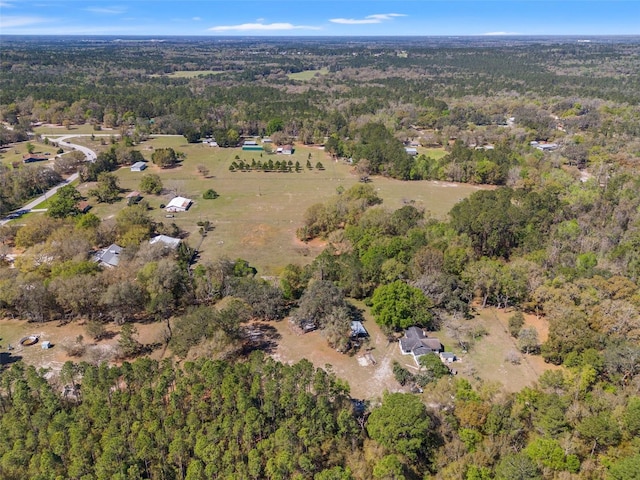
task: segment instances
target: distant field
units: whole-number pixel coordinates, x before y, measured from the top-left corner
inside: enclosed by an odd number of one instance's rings
[[[112,130],[99,131],[95,131],[92,125],[88,124],[84,124],[82,125],[73,125],[69,128],[55,125],[45,125],[37,127],[33,129],[36,134],[65,135],[82,134],[91,134],[110,133]],[[117,131],[113,130],[116,135]]]
[[[307,81],[317,76],[322,75],[326,75],[330,72],[327,68],[323,68],[318,70],[310,70],[301,72],[293,73],[287,75],[289,79],[294,80],[303,81]]]
[[[225,72],[224,71],[212,70],[198,70],[194,71],[176,71],[168,74],[160,75],[149,75],[155,77],[159,77],[164,76],[176,78],[195,78],[200,76],[209,75],[217,75]]]

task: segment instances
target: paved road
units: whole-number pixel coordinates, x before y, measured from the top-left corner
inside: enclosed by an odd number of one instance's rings
[[[93,162],[96,160],[97,156],[95,152],[87,147],[70,143],[66,141],[68,138],[80,136],[85,136],[83,135],[68,135],[54,138],[50,138],[47,134],[46,136],[49,140],[57,143],[61,146],[74,149],[80,151],[85,154],[87,160]],[[30,211],[39,204],[56,193],[58,189],[74,181],[79,177],[78,173],[74,173],[61,183],[53,187],[38,198],[34,199],[27,204],[19,209]],[[0,220],[0,226],[1,226],[7,223],[12,219],[6,217]]]

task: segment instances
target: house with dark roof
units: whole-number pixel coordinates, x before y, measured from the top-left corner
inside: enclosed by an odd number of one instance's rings
[[[420,356],[430,353],[438,353],[444,350],[440,341],[436,338],[432,337],[428,338],[420,327],[412,326],[405,330],[405,334],[399,341],[401,353],[405,355],[412,355],[417,364]]]
[[[42,161],[48,161],[49,159],[46,155],[25,154],[22,158],[23,163],[30,163]]]

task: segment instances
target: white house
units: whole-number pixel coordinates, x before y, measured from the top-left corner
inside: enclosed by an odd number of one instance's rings
[[[165,247],[173,249],[177,248],[181,241],[181,239],[172,237],[165,235],[157,235],[149,240],[149,244],[160,244]]]
[[[187,198],[178,196],[173,198],[165,208],[166,212],[183,212],[188,210],[193,201]]]
[[[141,161],[139,161],[130,166],[130,170],[133,172],[140,172],[146,169],[147,167],[146,163]]]

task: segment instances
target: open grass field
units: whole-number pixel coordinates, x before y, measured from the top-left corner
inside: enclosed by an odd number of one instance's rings
[[[72,125],[68,128],[62,126],[47,124],[33,128],[35,134],[63,135],[84,134],[93,134],[108,133],[112,130],[106,129],[99,131],[94,131],[92,124]]]
[[[155,74],[149,76],[154,77],[163,77],[163,76],[175,78],[195,78],[200,76],[209,75],[217,75],[225,72],[224,71],[214,70],[196,70],[194,71],[177,71],[167,74],[163,75]]]
[[[493,308],[485,308],[476,313],[480,324],[487,330],[487,335],[477,340],[468,353],[464,353],[457,349],[454,341],[448,337],[444,331],[436,333],[446,347],[453,346],[452,350],[462,360],[453,364],[460,375],[471,380],[481,380],[485,382],[496,382],[502,384],[505,391],[516,392],[527,386],[532,386],[544,371],[562,368],[551,364],[545,363],[541,356],[520,354],[521,364],[513,364],[505,359],[507,354],[512,351],[518,352],[516,340],[510,336],[508,329],[508,319],[514,312],[510,310],[501,310]],[[548,329],[546,320],[540,319],[533,315],[525,315],[525,327],[533,326],[538,330],[540,342],[546,341]]]
[[[311,70],[294,73],[291,73],[287,75],[290,80],[304,81],[308,81],[318,76],[326,75],[330,72],[327,68],[323,68],[318,70]]]
[[[419,156],[422,153],[428,157],[438,160],[445,156],[449,153],[443,148],[431,148],[419,147],[417,148]]]
[[[126,167],[116,171],[121,187],[129,191],[138,189],[140,179],[144,173],[157,173],[164,183],[165,191],[161,196],[149,195],[145,198],[153,209],[149,212],[156,221],[173,222],[190,234],[187,242],[196,247],[201,240],[196,222],[209,220],[215,228],[201,241],[201,259],[214,259],[223,256],[245,259],[258,268],[261,275],[277,275],[287,263],[307,264],[322,250],[322,243],[304,244],[296,239],[295,232],[302,224],[305,211],[312,204],[326,201],[341,186],[347,189],[358,183],[358,176],[353,174],[351,166],[333,161],[320,148],[298,146],[293,156],[270,155],[259,152],[244,152],[239,149],[221,149],[200,144],[187,144],[183,137],[156,137],[145,142],[137,147],[149,161],[154,149],[170,147],[186,154],[186,160],[176,168],[163,170],[152,164],[143,172],[132,172]],[[433,182],[407,182],[375,177],[372,184],[382,199],[384,208],[397,209],[410,201],[435,217],[443,218],[455,203],[481,187]],[[297,161],[304,166],[309,157],[312,165],[322,161],[325,170],[305,169],[301,173],[229,172],[229,166],[237,156],[244,161],[273,159]],[[167,203],[176,194],[190,198],[195,202],[187,212],[174,214],[174,218],[166,218],[166,212],[158,207]],[[113,217],[126,204],[124,199],[112,205],[100,204],[94,206],[93,213],[103,218]],[[201,195],[211,187],[221,196],[214,200],[204,200]],[[210,171],[206,179],[196,171],[199,164],[205,165]],[[85,195],[92,185],[82,185],[80,189]]]

